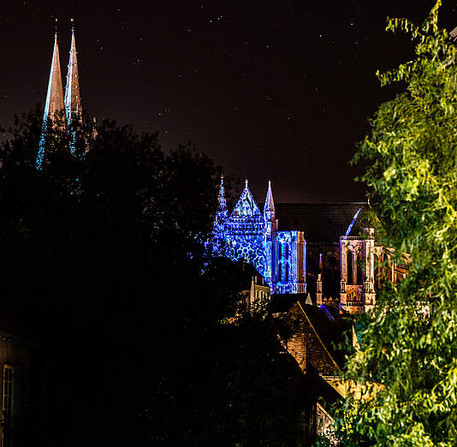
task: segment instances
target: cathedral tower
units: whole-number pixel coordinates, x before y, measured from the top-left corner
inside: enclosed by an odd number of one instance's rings
[[[75,38],[74,25],[72,20],[72,26],[71,43],[66,81],[65,94],[63,88],[59,51],[57,39],[57,30],[55,34],[54,48],[43,119],[42,129],[36,161],[36,168],[41,170],[45,156],[49,125],[64,128],[66,125],[69,132],[69,144],[71,153],[74,154],[76,137],[74,128],[72,129],[75,120],[82,121],[82,112],[79,81],[76,45]],[[62,115],[65,111],[65,119]],[[64,122],[58,122],[61,118]]]
[[[82,122],[82,112],[80,92],[78,70],[77,55],[75,39],[74,24],[72,19],[71,47],[70,50],[66,81],[65,96],[65,112],[67,125],[69,129],[70,147],[70,151],[74,156],[76,144],[76,134],[74,129],[72,129],[75,121]]]
[[[56,121],[60,118],[59,115],[64,111],[64,100],[61,70],[58,44],[57,39],[57,30],[55,36],[53,54],[49,79],[45,106],[43,118],[42,130],[39,145],[38,154],[36,160],[36,168],[41,170],[44,157],[45,147],[48,125],[54,121],[52,125],[56,125]]]
[[[268,181],[268,188],[263,211],[265,223],[265,248],[266,262],[265,273],[264,275],[267,282],[272,286],[272,278],[274,277],[276,270],[276,261],[275,257],[276,253],[276,247],[274,234],[277,229],[277,221],[275,221],[275,208],[272,190],[271,181]]]
[[[268,183],[268,187],[267,194],[264,207],[264,215],[265,221],[273,221],[275,217],[275,208],[272,191],[271,182],[270,180]]]
[[[224,177],[222,174],[221,177],[220,186],[218,198],[219,206],[216,216],[216,220],[220,221],[224,219],[227,218],[228,214],[227,206],[226,201],[225,194],[224,181]]]
[[[71,46],[70,50],[66,82],[65,95],[65,111],[67,124],[70,125],[72,120],[76,119],[81,120],[82,114],[78,69],[77,55],[75,38],[74,24],[72,20],[72,25]]]

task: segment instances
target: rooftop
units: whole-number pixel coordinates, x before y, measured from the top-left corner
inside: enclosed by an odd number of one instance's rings
[[[368,202],[348,202],[346,203],[279,203],[275,204],[276,210],[276,219],[278,219],[279,231],[290,231],[294,230],[303,231],[306,242],[338,242],[340,236],[345,235],[358,210],[363,210],[358,216],[350,233],[352,235],[356,234],[361,231],[363,227],[364,215],[368,208]]]

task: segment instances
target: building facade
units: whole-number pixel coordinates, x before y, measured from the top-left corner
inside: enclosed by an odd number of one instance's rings
[[[0,405],[1,409],[0,422],[0,447],[22,446],[26,444],[28,422],[28,408],[30,396],[30,374],[29,347],[25,341],[20,337],[9,334],[0,330],[0,381],[1,385],[0,396]]]
[[[214,233],[214,249],[216,253],[226,256],[234,260],[243,259],[247,262],[252,264],[265,279],[270,288],[272,293],[304,293],[306,289],[306,243],[303,232],[298,230],[286,231],[279,231],[278,222],[275,218],[275,206],[270,182],[262,213],[249,189],[247,180],[240,197],[230,215],[226,203],[223,181],[222,177],[219,195],[219,210],[216,217]]]
[[[222,177],[219,195],[219,205],[214,228],[214,243],[215,251],[234,260],[242,259],[254,265],[270,286],[272,294],[309,293],[314,304],[336,307],[350,313],[359,313],[371,309],[375,303],[375,290],[381,263],[386,257],[383,248],[376,245],[372,223],[367,220],[368,204],[364,202],[311,204],[274,203],[270,181],[262,211],[249,189],[248,181],[231,213],[227,208]]]

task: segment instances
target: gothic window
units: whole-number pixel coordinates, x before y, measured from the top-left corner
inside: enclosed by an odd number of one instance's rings
[[[346,261],[347,280],[347,284],[352,286],[353,282],[353,254],[352,250],[348,249],[347,252],[346,257],[347,263]]]
[[[363,282],[363,268],[362,255],[360,250],[357,250],[356,255],[356,282],[360,286]]]

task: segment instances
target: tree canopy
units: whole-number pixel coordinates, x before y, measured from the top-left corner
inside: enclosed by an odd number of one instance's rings
[[[397,256],[408,253],[411,261],[407,278],[378,294],[376,310],[367,317],[367,328],[362,335],[362,349],[350,360],[347,377],[365,385],[365,395],[361,400],[353,396],[346,402],[344,416],[339,420],[343,444],[349,446],[371,445],[444,447],[457,445],[457,168],[457,49],[454,39],[438,25],[438,12],[442,2],[438,0],[423,24],[418,26],[405,19],[388,19],[387,30],[408,35],[416,42],[414,59],[387,73],[377,73],[382,85],[397,83],[405,87],[404,92],[380,106],[371,122],[371,132],[360,145],[355,161],[366,160],[368,165],[362,180],[369,186],[371,203],[385,230],[385,245],[394,249]]]
[[[295,446],[304,435],[300,423],[306,395],[302,373],[292,359],[285,355],[273,329],[265,321],[248,318],[233,327],[217,323],[234,314],[243,277],[237,265],[226,259],[209,259],[205,243],[212,234],[220,171],[208,157],[189,145],[167,152],[161,148],[157,134],[135,132],[131,127],[104,120],[94,131],[91,119],[74,123],[72,130],[76,132],[75,157],[69,150],[69,132],[49,124],[47,148],[41,171],[36,169],[35,162],[41,130],[41,111],[32,112],[18,119],[0,150],[0,331],[8,313],[14,323],[22,322],[19,332],[27,334],[32,345],[32,396],[28,420],[14,427],[23,440],[14,439],[15,445],[71,446],[84,444],[177,446],[234,445]]]

